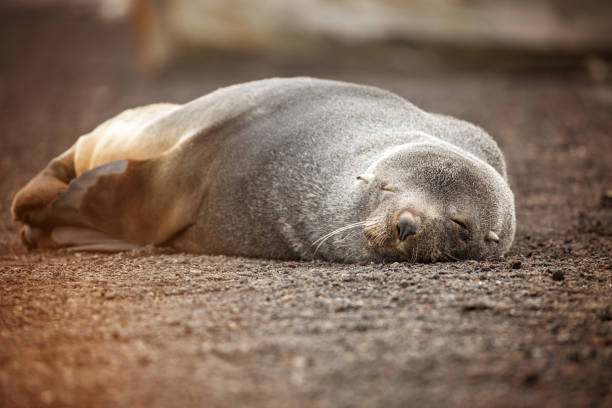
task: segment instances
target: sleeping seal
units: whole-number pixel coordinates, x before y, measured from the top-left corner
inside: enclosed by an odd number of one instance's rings
[[[322,259],[345,262],[397,260],[430,261],[501,257],[511,246],[515,230],[514,197],[508,185],[503,155],[491,137],[477,126],[449,117],[425,112],[395,94],[374,87],[308,78],[260,80],[223,88],[183,105],[158,104],[125,111],[83,136],[67,151],[53,160],[16,195],[11,209],[15,219],[25,224],[21,237],[29,247],[70,247],[80,250],[121,250],[147,244],[170,246],[183,251],[282,259]]]

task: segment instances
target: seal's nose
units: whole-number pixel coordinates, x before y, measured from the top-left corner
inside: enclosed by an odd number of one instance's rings
[[[397,222],[397,226],[398,234],[400,241],[405,240],[408,236],[416,234],[420,227],[421,223],[421,218],[407,211],[404,211],[399,217]]]

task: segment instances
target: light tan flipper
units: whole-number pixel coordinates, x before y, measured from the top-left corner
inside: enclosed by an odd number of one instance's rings
[[[131,245],[163,243],[192,222],[199,200],[193,200],[194,182],[184,175],[177,160],[182,160],[180,141],[182,135],[155,132],[155,121],[178,108],[175,104],[156,104],[126,111],[105,122],[90,133],[81,137],[70,149],[53,160],[23,188],[16,195],[12,205],[12,218],[25,224],[21,238],[28,247],[93,246],[100,244],[104,248],[127,248]],[[63,231],[59,240],[55,239],[58,231]],[[77,227],[77,229],[61,229],[66,227]],[[98,245],[91,250],[100,250]]]
[[[112,236],[137,244],[161,244],[168,240],[175,234],[194,222],[199,203],[196,185],[182,170],[182,166],[168,165],[174,159],[171,153],[158,158],[143,161],[121,160],[105,164],[84,173],[74,181],[66,192],[68,207],[78,207],[78,212],[88,226]],[[72,184],[74,184],[75,196],[71,197]]]
[[[75,146],[53,160],[25,186],[17,193],[13,201],[11,209],[12,215],[14,220],[23,222],[27,224],[31,215],[42,209],[55,200],[60,192],[67,189],[70,182],[75,176],[74,163],[74,158]]]
[[[139,245],[150,244],[162,244],[194,221],[199,202],[194,182],[181,173],[181,167],[168,164],[173,160],[174,154],[167,154],[155,159],[143,160],[118,160],[101,165],[85,172],[71,181],[67,188],[58,181],[56,191],[47,193],[49,198],[54,194],[55,198],[43,205],[44,201],[39,199],[35,206],[24,199],[32,196],[26,191],[15,200],[13,211],[17,218],[35,229],[24,233],[24,241],[31,246],[37,246],[34,242],[49,236],[58,246],[104,243],[110,238],[126,243]],[[57,240],[52,232],[59,227],[77,227],[102,233],[92,242],[84,241],[76,234],[73,242],[69,239]],[[52,175],[44,174],[31,182],[33,188],[39,188],[39,183],[49,179],[56,182]],[[67,230],[69,235],[76,230]],[[33,230],[43,231],[34,234]]]

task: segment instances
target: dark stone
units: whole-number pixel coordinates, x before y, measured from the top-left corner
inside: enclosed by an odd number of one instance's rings
[[[562,271],[555,271],[552,275],[552,279],[556,281],[562,281],[565,279],[564,274]]]

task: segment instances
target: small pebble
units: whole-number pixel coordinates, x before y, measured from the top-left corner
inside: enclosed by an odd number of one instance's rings
[[[528,373],[523,379],[523,383],[524,385],[529,387],[533,386],[538,382],[540,377],[538,373]]]
[[[564,273],[561,271],[555,271],[552,275],[552,279],[556,281],[563,281],[564,279]]]

